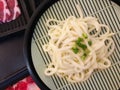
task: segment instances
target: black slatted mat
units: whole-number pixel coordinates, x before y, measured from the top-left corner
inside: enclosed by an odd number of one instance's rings
[[[30,4],[31,1],[34,2],[33,0],[18,0],[19,6],[20,6],[21,14],[18,18],[10,22],[6,23],[0,24],[0,38],[2,38],[3,37],[11,34],[25,29],[26,25],[28,22],[32,13],[34,12],[32,11],[36,9],[33,8],[35,8],[35,4],[33,3],[34,4]]]

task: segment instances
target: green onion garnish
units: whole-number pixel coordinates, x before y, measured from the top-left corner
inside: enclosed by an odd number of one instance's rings
[[[83,38],[87,39],[88,37],[86,33],[84,33],[82,34]]]
[[[87,56],[87,54],[85,52],[81,57],[82,60],[85,60]]]
[[[87,58],[85,56],[81,56],[81,59],[84,60]]]
[[[86,49],[85,52],[87,55],[90,53],[90,50]]]
[[[84,44],[80,43],[78,44],[76,44],[84,50],[88,49],[86,48],[88,47]]]
[[[83,38],[79,37],[77,41],[80,42],[84,41]]]
[[[85,53],[82,55],[86,57],[88,55]]]
[[[72,51],[76,54],[80,51],[79,50],[77,47],[72,47]]]
[[[90,39],[88,42],[89,47],[90,46],[92,45],[92,41]]]
[[[84,41],[82,37],[81,39],[80,37],[76,40],[76,44],[79,45],[81,41],[82,43]]]

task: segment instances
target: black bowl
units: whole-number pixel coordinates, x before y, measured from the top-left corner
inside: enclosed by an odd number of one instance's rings
[[[59,0],[44,0],[43,1],[36,10],[29,23],[25,34],[24,47],[24,54],[28,69],[30,74],[37,84],[41,89],[42,90],[50,90],[50,88],[45,84],[44,80],[41,80],[43,79],[39,76],[39,72],[38,72],[34,63],[34,60],[32,56],[33,52],[32,54],[32,48],[31,48],[33,44],[32,43],[34,38],[35,40],[33,33],[35,33],[36,25],[38,25],[38,23],[41,17],[45,12],[47,9],[58,1],[59,3]],[[85,16],[89,15],[89,13],[86,13],[86,11],[89,11],[85,8],[83,8],[83,12],[84,10],[85,12]],[[56,79],[54,80],[59,80],[56,82],[59,82],[60,79]],[[40,29],[41,32],[43,29]],[[64,2],[68,2],[66,1],[68,0],[64,1]],[[39,40],[37,37],[35,38]],[[63,17],[65,18],[68,16]],[[86,2],[84,0],[82,1]],[[56,17],[59,18],[59,17],[60,16]],[[85,3],[84,4],[87,6]],[[84,7],[84,5],[82,6]],[[94,6],[93,8],[95,8]],[[40,49],[39,47],[38,49]],[[58,86],[60,86],[59,84]],[[57,87],[56,85],[55,87]],[[67,89],[69,89],[68,87]],[[73,87],[72,89],[74,89]],[[60,0],[61,1],[63,0]],[[119,5],[119,2],[118,3]],[[70,6],[69,7],[70,9]],[[70,12],[71,14],[71,11]],[[39,43],[40,45],[40,42]]]

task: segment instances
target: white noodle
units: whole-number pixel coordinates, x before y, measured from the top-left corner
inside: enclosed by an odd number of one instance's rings
[[[69,17],[63,21],[61,21],[54,19],[49,19],[46,24],[49,29],[48,34],[50,37],[50,39],[48,43],[44,45],[43,46],[44,51],[48,52],[52,60],[52,61],[45,70],[45,75],[50,76],[55,74],[59,76],[60,77],[65,77],[68,81],[73,82],[79,82],[87,80],[95,69],[103,69],[108,68],[111,64],[110,59],[109,61],[108,56],[110,56],[113,51],[115,46],[113,41],[111,37],[112,36],[115,34],[111,33],[110,29],[107,25],[101,24],[99,23],[97,18],[93,17],[83,17],[82,11],[80,11],[80,9],[77,4],[77,8],[81,17],[79,18],[72,16]],[[78,49],[80,49],[79,53],[75,54],[72,50],[71,48],[74,46],[76,40],[77,40],[80,36],[81,38],[83,33],[87,34],[88,38],[88,39],[85,39],[84,38],[84,43],[89,51],[89,53],[87,57],[83,60],[80,58],[84,51],[80,48]],[[89,39],[90,40],[92,41],[92,45],[91,46],[88,44],[88,40]],[[102,30],[103,32],[103,26],[106,32],[101,34]],[[94,34],[90,34],[91,32],[95,32]],[[105,44],[106,40],[109,43]],[[109,48],[109,52],[108,50]]]

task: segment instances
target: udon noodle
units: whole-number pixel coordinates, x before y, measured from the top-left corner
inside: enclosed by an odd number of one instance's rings
[[[114,49],[114,43],[111,37],[112,36],[115,34],[111,32],[109,26],[102,24],[99,23],[97,18],[91,16],[83,17],[83,15],[78,5],[77,6],[78,11],[80,15],[79,19],[74,16],[70,16],[66,19],[62,21],[54,19],[51,19],[47,20],[46,24],[48,28],[49,29],[48,34],[50,37],[49,41],[47,44],[43,45],[43,48],[45,52],[48,52],[52,61],[49,64],[45,70],[45,75],[50,76],[55,74],[59,76],[59,77],[63,77],[67,79],[70,82],[79,82],[87,80],[95,69],[105,69],[111,66],[111,61],[107,58],[110,56]]]

